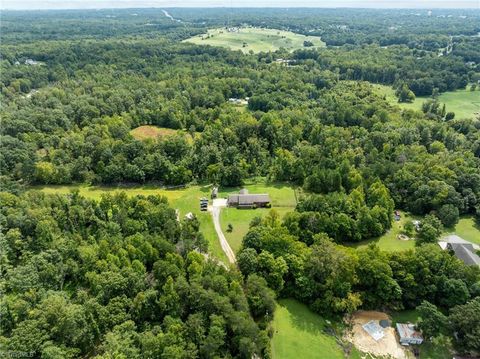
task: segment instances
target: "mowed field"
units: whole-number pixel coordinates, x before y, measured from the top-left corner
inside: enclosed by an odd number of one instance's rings
[[[329,325],[325,319],[314,313],[305,305],[293,299],[283,299],[278,302],[274,316],[273,325],[272,352],[273,359],[314,359],[318,358],[339,359],[349,358],[356,359],[361,357],[359,352],[354,347],[350,356],[345,356],[344,352],[340,346],[338,345],[334,336],[329,334],[324,331]]]
[[[177,130],[149,125],[143,125],[131,130],[130,133],[135,139],[139,140],[143,140],[147,139],[152,138],[162,137],[175,135],[177,132]]]
[[[438,99],[441,104],[445,103],[447,112],[455,112],[455,118],[471,118],[476,114],[480,114],[480,90],[472,91],[468,89],[460,90],[443,93],[439,95]],[[373,86],[378,94],[381,96],[385,96],[388,101],[392,104],[398,105],[402,108],[416,110],[421,110],[423,102],[427,100],[430,97],[417,97],[415,101],[411,103],[399,103],[393,88],[389,86],[374,84]]]
[[[272,29],[268,29],[252,27],[247,27],[243,28],[238,28],[237,31],[229,31],[225,28],[210,29],[206,34],[198,35],[182,41],[202,45],[220,46],[234,50],[240,50],[246,53],[252,51],[255,53],[262,52],[275,51],[281,48],[291,51],[302,48],[305,40],[313,43],[315,47],[321,47],[325,46],[324,42],[319,37],[302,35],[291,32]]]
[[[401,216],[400,221],[392,221],[392,228],[386,233],[378,238],[374,238],[357,243],[350,244],[350,246],[357,248],[364,248],[368,246],[372,242],[376,243],[382,250],[389,251],[399,251],[403,250],[412,249],[415,247],[415,240],[401,240],[397,237],[403,232],[403,227],[408,220],[418,219],[416,218],[412,218],[409,214],[404,212],[400,212]]]

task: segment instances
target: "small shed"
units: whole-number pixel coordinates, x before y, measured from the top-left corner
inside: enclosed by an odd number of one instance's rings
[[[375,341],[377,341],[384,337],[385,335],[383,328],[379,325],[377,321],[372,320],[367,323],[361,326]]]
[[[415,330],[415,326],[412,324],[397,323],[396,325],[398,334],[399,334],[399,338],[400,344],[405,345],[417,345],[422,344],[423,340],[421,333]]]
[[[212,199],[214,199],[218,197],[218,187],[214,186],[212,189],[211,196]]]

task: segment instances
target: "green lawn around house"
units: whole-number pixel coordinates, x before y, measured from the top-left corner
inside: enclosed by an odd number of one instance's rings
[[[220,219],[222,230],[225,235],[227,240],[235,253],[240,249],[243,238],[249,229],[249,225],[253,218],[265,216],[272,209],[276,211],[282,219],[285,214],[294,210],[297,202],[294,188],[284,183],[269,183],[261,181],[257,182],[247,182],[243,187],[223,189],[219,188],[219,197],[228,197],[229,194],[236,193],[242,188],[246,188],[251,193],[268,193],[272,202],[272,208],[243,209],[231,208],[225,208],[221,210]],[[231,224],[233,228],[232,232],[227,232],[228,224]]]
[[[252,51],[255,53],[262,52],[275,51],[282,48],[292,51],[298,49],[304,48],[304,41],[308,41],[312,42],[314,46],[309,48],[322,47],[326,45],[319,37],[302,35],[287,31],[253,27],[241,27],[231,31],[226,28],[221,28],[211,29],[205,34],[197,35],[183,41],[200,45],[208,45],[224,47],[233,50],[240,50],[245,53]]]
[[[460,218],[459,222],[452,228],[446,228],[445,233],[448,234],[455,234],[466,240],[480,245],[480,227],[475,222],[473,217],[469,217],[465,216]]]
[[[399,221],[392,221],[392,228],[383,235],[379,237],[359,242],[360,243],[351,243],[347,245],[357,248],[367,247],[371,243],[376,243],[380,249],[387,251],[400,251],[415,248],[415,241],[413,238],[409,240],[401,240],[397,237],[402,233],[404,225],[407,221],[415,219],[407,213],[400,211],[401,217]]]
[[[279,215],[281,220],[285,214],[294,210],[294,207],[273,207],[270,209],[266,208],[248,209],[226,208],[222,209],[220,219],[222,230],[226,237],[226,238],[234,252],[237,253],[241,246],[243,238],[248,231],[250,222],[256,217],[262,217],[268,214],[272,210],[276,211]],[[232,224],[233,229],[231,232],[227,232],[228,224]]]
[[[476,113],[480,113],[480,90],[472,91],[471,92],[468,86],[467,89],[452,91],[441,93],[438,97],[439,102],[446,105],[446,112],[455,112],[455,118],[472,118]],[[395,91],[392,87],[378,84],[372,84],[377,94],[384,97],[392,104],[397,105],[404,109],[421,110],[423,102],[429,98],[429,96],[423,97],[417,97],[413,103],[398,103],[398,99],[395,95]]]
[[[274,317],[273,324],[272,353],[273,359],[315,359],[319,358],[338,359],[350,358],[355,359],[359,359],[361,354],[354,348],[349,356],[345,356],[344,352],[333,335],[327,334],[324,330],[329,325],[325,319],[314,313],[305,305],[293,299],[283,299],[278,301]]]

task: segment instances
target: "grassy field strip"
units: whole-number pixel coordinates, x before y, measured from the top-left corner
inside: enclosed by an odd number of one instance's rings
[[[282,48],[292,51],[298,49],[304,48],[304,41],[308,41],[312,42],[314,46],[308,48],[321,47],[325,46],[324,42],[319,37],[302,35],[287,31],[252,27],[246,27],[242,28],[233,28],[229,30],[225,28],[209,29],[207,34],[197,35],[183,41],[184,42],[193,43],[199,45],[208,45],[224,47],[233,50],[239,50],[245,53],[252,51],[255,53],[262,52],[275,51]]]
[[[450,228],[446,229],[445,233],[451,234],[455,234],[470,242],[475,243],[480,245],[480,227],[475,222],[473,217],[462,217],[459,221],[454,228]]]
[[[464,90],[461,90],[446,92],[439,95],[438,99],[440,103],[445,103],[447,112],[455,112],[455,118],[469,118],[473,117],[475,113],[480,113],[480,91],[478,90],[473,92],[468,89]],[[397,105],[404,109],[421,110],[423,102],[429,98],[428,96],[424,97],[417,97],[415,101],[411,103],[399,103],[393,88],[389,86],[374,84],[373,87],[378,95],[386,97],[387,101],[394,105]]]

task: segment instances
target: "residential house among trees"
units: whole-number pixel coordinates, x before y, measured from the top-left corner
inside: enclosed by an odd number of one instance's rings
[[[246,208],[269,207],[271,202],[270,198],[268,194],[249,194],[247,189],[243,189],[237,194],[233,194],[228,196],[227,204],[229,207]]]
[[[423,338],[420,332],[419,332],[415,330],[415,326],[413,324],[409,324],[397,323],[396,326],[399,337],[400,344],[405,345],[418,345],[422,343],[423,342]]]
[[[475,265],[480,266],[480,257],[477,253],[477,251],[480,251],[480,246],[469,242],[456,235],[449,235],[439,242],[439,244],[442,249],[451,251],[458,259],[462,260],[465,264],[470,265]]]

